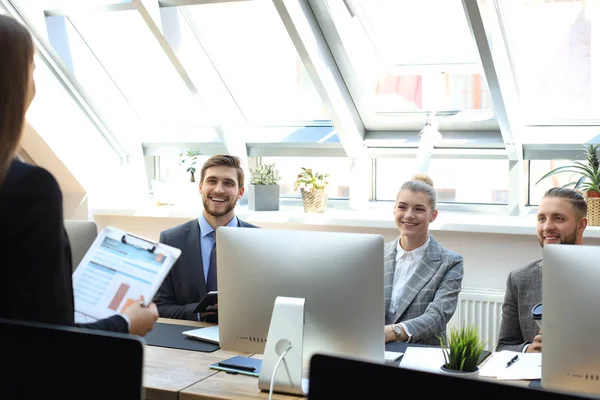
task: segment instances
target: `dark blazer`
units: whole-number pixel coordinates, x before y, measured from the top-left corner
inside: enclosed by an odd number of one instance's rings
[[[72,271],[70,246],[64,226],[62,204],[62,193],[54,177],[45,169],[15,160],[11,165],[4,183],[0,187],[0,288],[0,317],[61,325],[74,326],[74,301],[72,283]],[[126,320],[120,316],[114,316],[92,323],[76,325],[80,327],[121,332],[129,332]]]
[[[161,232],[159,242],[181,249],[182,253],[168,274],[154,297],[154,301],[157,306],[160,317],[198,321],[198,317],[194,310],[200,301],[207,293],[203,270],[200,242],[200,230],[198,218]],[[238,218],[238,228],[258,228],[257,226],[247,223]]]
[[[500,326],[498,342],[495,351],[508,350],[522,352],[526,344],[533,342],[533,338],[538,334],[540,330],[532,316],[531,311],[534,306],[542,301],[542,260],[537,260],[518,268],[510,272],[507,278],[505,295],[502,307],[502,317]]]

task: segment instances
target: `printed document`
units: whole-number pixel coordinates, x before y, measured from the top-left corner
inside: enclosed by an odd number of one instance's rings
[[[121,312],[137,300],[140,295],[144,295],[145,305],[149,304],[169,271],[181,253],[179,249],[160,243],[156,243],[112,227],[108,227],[102,230],[72,275],[75,305],[75,316],[76,322],[88,322],[108,317]]]
[[[541,373],[542,353],[526,353],[505,350],[493,353],[480,368],[480,376],[490,377],[494,377],[500,380],[528,380],[541,379]],[[517,360],[513,362],[507,368],[507,363],[516,356],[518,356]]]
[[[443,364],[445,364],[445,361],[442,349],[439,347],[408,347],[405,351],[399,366],[405,368],[413,369],[428,372],[440,373],[440,369]]]

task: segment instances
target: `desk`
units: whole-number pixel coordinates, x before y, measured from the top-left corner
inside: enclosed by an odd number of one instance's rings
[[[223,398],[240,400],[259,399],[268,399],[268,392],[260,391],[258,387],[258,378],[240,374],[234,375],[220,371],[209,378],[197,383],[181,391],[179,398],[181,400],[209,400],[222,400]],[[305,397],[294,395],[288,395],[273,393],[273,399],[281,400],[306,399]],[[257,354],[252,357],[258,357]]]
[[[145,398],[154,400],[197,399],[268,399],[268,392],[261,392],[258,388],[258,378],[244,375],[234,375],[221,371],[210,369],[208,365],[236,355],[252,355],[247,353],[236,353],[219,350],[209,353],[151,346],[147,345],[145,349],[143,383],[145,390]],[[160,318],[158,322],[203,327],[213,325],[199,322],[175,320]],[[304,397],[274,394],[272,398],[281,400],[304,399]]]
[[[235,375],[224,372],[210,369],[209,364],[237,355],[243,355],[261,358],[263,355],[228,352],[220,349],[210,353],[151,346],[147,345],[145,349],[143,382],[145,390],[145,399],[162,400],[234,399],[238,400],[259,399],[268,399],[268,393],[258,390],[258,378],[239,374]],[[158,322],[202,327],[213,325],[205,323],[189,321],[172,320],[161,318]],[[397,351],[405,351],[408,346],[430,346],[392,342],[386,345],[386,350]],[[307,399],[301,396],[278,394],[274,393],[273,399],[286,400]],[[504,381],[510,384],[527,385],[530,381]]]

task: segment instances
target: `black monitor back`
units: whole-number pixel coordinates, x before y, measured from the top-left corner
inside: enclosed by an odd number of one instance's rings
[[[49,398],[72,399],[130,399],[140,400],[143,396],[143,387],[142,382],[144,341],[140,338],[128,335],[94,330],[0,319],[0,360],[2,375],[0,382],[0,399],[26,399]]]
[[[529,400],[549,400],[590,399],[568,393],[553,392],[537,388],[529,388],[525,382],[518,384],[492,380],[488,378],[465,378],[386,365],[360,361],[327,355],[316,354],[310,359],[308,400],[328,400],[337,398],[388,399],[396,397],[398,393],[417,393],[420,398],[460,398],[466,400],[498,399],[507,400],[525,398]]]

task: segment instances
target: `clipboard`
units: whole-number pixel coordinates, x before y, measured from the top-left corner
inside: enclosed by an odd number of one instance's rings
[[[75,305],[75,318],[77,322],[86,322],[106,318],[120,313],[143,294],[146,305],[150,303],[168,273],[181,254],[181,250],[167,245],[149,240],[113,227],[106,227],[99,234],[83,258],[72,276]]]

